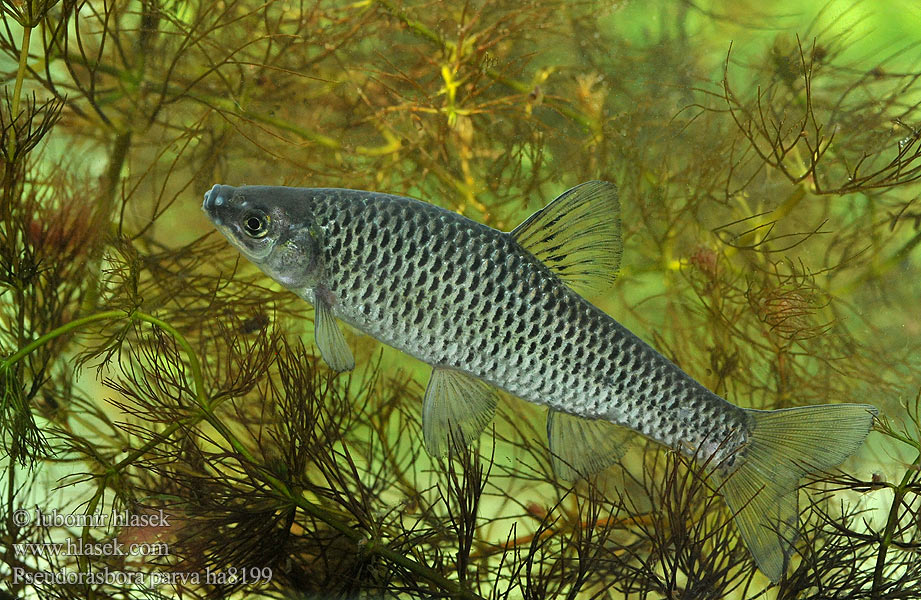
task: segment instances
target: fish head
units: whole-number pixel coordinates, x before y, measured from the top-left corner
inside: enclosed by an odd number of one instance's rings
[[[244,256],[285,287],[298,291],[315,286],[320,273],[320,236],[312,221],[309,204],[296,194],[297,189],[271,186],[249,186],[235,187],[216,184],[205,194],[202,209],[215,226]]]

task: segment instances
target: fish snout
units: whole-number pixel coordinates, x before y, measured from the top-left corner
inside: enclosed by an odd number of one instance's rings
[[[222,221],[220,215],[221,208],[225,206],[230,195],[228,193],[228,186],[223,186],[219,184],[215,184],[209,191],[204,194],[202,209],[216,225],[221,225]]]

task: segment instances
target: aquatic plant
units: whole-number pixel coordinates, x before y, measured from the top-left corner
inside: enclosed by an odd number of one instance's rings
[[[4,0],[0,44],[5,91],[0,106],[0,395],[0,430],[6,455],[1,516],[3,595],[25,598],[324,597],[593,598],[914,598],[921,595],[919,512],[921,440],[918,322],[921,152],[917,49],[906,42],[884,51],[860,3],[806,6],[802,17],[764,13],[758,4],[538,2],[409,3],[394,0],[286,2],[85,2]],[[241,262],[199,214],[200,195],[215,182],[354,187],[418,196],[506,230],[572,184],[598,177],[619,185],[626,229],[624,267],[614,292],[592,299],[716,392],[743,406],[775,408],[833,401],[873,402],[883,415],[865,450],[836,471],[811,478],[801,496],[801,539],[786,579],[770,587],[736,537],[730,514],[692,463],[639,443],[621,468],[572,487],[552,477],[540,409],[506,397],[490,434],[468,453],[435,462],[421,450],[419,366],[357,335],[351,341],[359,367],[350,375],[332,374],[298,338],[311,331],[312,310]],[[66,514],[163,515],[169,526],[99,527],[87,521],[48,527],[34,519],[37,508]],[[27,544],[114,541],[149,545],[141,555],[57,555]],[[36,573],[104,571],[146,575],[143,581],[26,583]]]

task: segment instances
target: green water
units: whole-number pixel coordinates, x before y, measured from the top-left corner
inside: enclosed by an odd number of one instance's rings
[[[72,4],[5,3],[0,45],[4,89],[0,221],[0,422],[6,454],[0,532],[4,545],[69,541],[167,544],[168,552],[47,557],[34,547],[6,554],[0,567],[5,592],[21,598],[173,598],[179,585],[187,597],[736,598],[921,597],[917,551],[921,298],[921,70],[921,9],[915,2],[731,2],[331,2],[88,2],[76,13]],[[215,183],[343,187],[409,194],[507,231],[567,188],[589,179],[608,179],[619,186],[624,224],[625,259],[616,286],[590,299],[715,392],[744,407],[777,408],[832,402],[868,402],[880,407],[881,426],[839,471],[800,493],[802,536],[784,582],[772,587],[751,563],[721,502],[675,456],[636,443],[623,465],[571,490],[550,472],[543,409],[505,396],[496,419],[467,460],[436,462],[423,451],[419,407],[430,368],[353,331],[345,333],[359,366],[351,376],[330,374],[312,347],[312,308],[269,281],[215,233],[200,209],[202,194]],[[43,512],[167,514],[169,523],[128,528],[14,522],[17,508]],[[63,580],[34,585],[34,574],[107,569],[135,579],[97,584]]]

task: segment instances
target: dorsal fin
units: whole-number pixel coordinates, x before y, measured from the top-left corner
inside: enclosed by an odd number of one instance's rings
[[[614,281],[620,265],[622,249],[620,210],[616,185],[602,181],[590,181],[569,189],[545,207],[532,215],[510,233],[519,245],[539,259],[575,291],[598,291]]]

